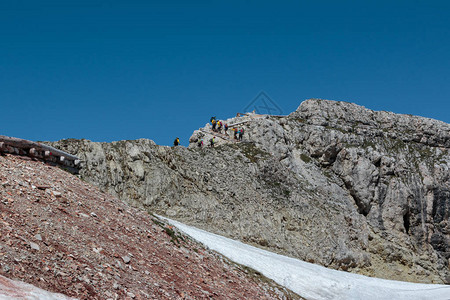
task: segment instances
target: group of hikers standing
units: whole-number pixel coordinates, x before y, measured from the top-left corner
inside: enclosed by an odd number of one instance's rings
[[[228,131],[229,127],[228,124],[220,120],[216,120],[216,117],[211,117],[210,121],[212,126],[212,131],[219,133],[222,133],[222,127],[223,129],[223,134],[228,135]],[[242,141],[242,140],[244,133],[244,129],[242,128],[236,128],[236,127],[232,129],[232,130],[234,134],[233,135],[235,140]]]
[[[226,122],[225,124],[221,121],[220,120],[216,120],[216,117],[211,117],[210,121],[212,125],[212,131],[221,133],[222,132],[222,128],[224,129],[224,133],[227,134],[228,129],[228,125]]]
[[[229,127],[228,124],[220,120],[217,120],[216,117],[211,117],[210,121],[211,123],[212,131],[217,133],[227,135],[228,137],[228,131]],[[244,129],[242,128],[232,128],[233,134],[235,140],[242,141],[242,140],[244,133]],[[214,147],[216,143],[216,136],[214,136],[208,140],[208,143],[210,147]],[[200,149],[201,148],[206,145],[203,139],[201,139],[197,141],[197,145]]]
[[[228,131],[229,127],[228,124],[220,120],[217,120],[216,117],[211,117],[210,121],[212,126],[212,131],[221,134],[223,129],[223,134],[224,134],[228,136]],[[233,135],[234,139],[241,142],[244,134],[244,129],[235,127],[233,129],[232,127]],[[210,147],[214,147],[214,146],[216,142],[216,136],[211,137],[208,141]],[[197,146],[201,149],[204,145],[204,141],[205,140],[201,139],[197,141]],[[180,145],[180,142],[178,136],[174,141],[174,146],[176,146]]]
[[[228,123],[226,123],[220,120],[217,120],[216,117],[211,117],[210,121],[211,123],[212,131],[223,134],[222,133],[228,136]],[[233,135],[235,140],[242,141],[242,137],[244,136],[244,129],[242,128],[233,128],[232,131],[233,131]],[[214,135],[213,137],[209,139],[209,147],[213,147],[216,142],[216,138]],[[200,139],[197,143],[198,148],[199,147],[203,147],[204,145],[203,139]]]
[[[236,139],[240,141],[242,141],[243,133],[244,135],[244,130],[243,128],[239,129],[237,128],[233,128],[234,135],[234,139]]]

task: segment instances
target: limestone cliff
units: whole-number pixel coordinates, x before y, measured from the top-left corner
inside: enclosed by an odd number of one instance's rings
[[[110,143],[96,143],[85,140],[63,140],[52,144],[83,159],[81,174],[83,178],[131,204],[214,232],[281,253],[334,268],[385,278],[419,282],[450,283],[450,227],[449,223],[450,199],[450,124],[420,117],[373,111],[351,103],[311,99],[302,103],[296,111],[285,117],[247,115],[226,121],[246,130],[242,143],[220,134],[210,132],[209,126],[194,132],[189,148],[159,146],[149,140],[122,141]],[[215,134],[218,142],[215,148],[197,147],[197,142],[201,137],[206,141]]]

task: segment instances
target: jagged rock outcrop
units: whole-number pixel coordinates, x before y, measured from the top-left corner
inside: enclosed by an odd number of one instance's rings
[[[377,112],[349,103],[311,99],[302,103],[296,111],[285,117],[258,116],[238,125],[245,129],[244,141],[238,143],[224,137],[215,148],[198,148],[195,141],[209,136],[209,127],[196,131],[190,140],[193,144],[188,148],[159,146],[149,140],[124,141],[109,143],[95,143],[85,140],[64,140],[52,144],[85,160],[80,174],[87,180],[127,202],[190,224],[275,251],[327,266],[379,277],[420,282],[449,283],[450,235],[449,215],[450,207],[450,125],[436,120],[387,112]],[[239,117],[228,121],[239,123]]]

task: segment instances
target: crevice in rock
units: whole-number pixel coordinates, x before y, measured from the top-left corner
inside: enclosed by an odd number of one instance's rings
[[[346,187],[349,192],[355,203],[358,208],[358,213],[364,215],[366,218],[368,214],[369,214],[371,206],[369,205],[364,205],[364,204],[361,200],[356,194],[350,183],[346,181],[344,181],[344,183]]]
[[[374,161],[373,164],[378,168],[380,168],[381,164],[381,157],[380,157]]]
[[[450,210],[450,190],[448,190],[444,188],[438,187],[440,188],[435,188],[433,191],[434,196],[433,201],[432,215],[434,223],[438,224],[443,221],[448,219],[449,216],[448,213]]]
[[[410,218],[409,207],[406,212],[403,216],[403,223],[405,230],[406,233],[409,234],[410,224]]]

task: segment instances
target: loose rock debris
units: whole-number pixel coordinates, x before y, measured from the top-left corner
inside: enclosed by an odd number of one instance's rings
[[[62,170],[36,161],[24,160],[8,154],[0,158],[0,275],[34,285],[42,289],[81,299],[271,299],[287,298],[284,290],[272,284],[247,275],[244,270],[178,233],[156,218],[143,211],[133,208]],[[168,232],[179,237],[174,239]]]

